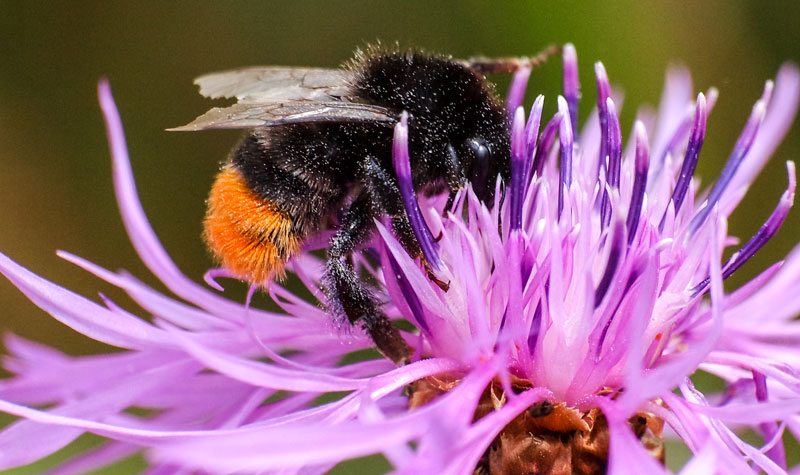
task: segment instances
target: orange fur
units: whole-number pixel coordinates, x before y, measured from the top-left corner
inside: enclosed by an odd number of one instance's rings
[[[275,204],[267,201],[255,194],[247,185],[239,172],[228,165],[219,173],[213,186],[208,201],[208,209],[204,224],[205,228],[204,237],[210,249],[226,268],[237,278],[256,284],[263,284],[276,274],[283,276],[285,262],[299,250],[301,241],[293,231],[291,218]]]

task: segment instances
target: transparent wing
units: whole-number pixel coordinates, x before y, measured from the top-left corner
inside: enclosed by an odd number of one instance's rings
[[[306,102],[265,103],[241,102],[229,107],[212,109],[185,126],[167,129],[173,131],[195,131],[211,129],[243,129],[263,127],[290,123],[309,122],[362,122],[394,124],[397,120],[397,113],[384,107],[374,105],[340,101],[324,102]]]
[[[187,125],[170,129],[174,131],[194,131],[210,129],[244,129],[302,122],[396,122],[397,112],[381,106],[359,103],[357,98],[350,96],[348,86],[352,73],[343,70],[331,69],[280,67],[268,66],[247,68],[208,74],[198,77],[194,82],[199,86],[201,95],[214,99],[236,98],[238,102],[231,106],[213,108]]]
[[[224,98],[236,98],[240,102],[249,102],[318,101],[327,102],[333,99],[346,98],[349,92],[347,87],[352,75],[349,71],[334,69],[281,67],[268,66],[264,67],[254,67],[207,74],[196,78],[194,83],[198,85],[202,95],[213,99]]]

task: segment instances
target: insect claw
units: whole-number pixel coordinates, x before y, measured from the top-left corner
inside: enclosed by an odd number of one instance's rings
[[[449,290],[450,286],[450,282],[439,279],[431,268],[428,262],[423,258],[422,261],[423,265],[430,280],[434,282],[437,286],[445,292]]]

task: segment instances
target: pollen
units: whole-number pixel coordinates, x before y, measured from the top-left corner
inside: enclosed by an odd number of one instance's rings
[[[290,216],[275,204],[262,198],[250,189],[240,173],[233,166],[227,166],[219,173],[213,186],[208,201],[208,209],[204,224],[204,236],[209,249],[221,263],[234,277],[255,284],[263,285],[274,276],[283,277],[285,262],[300,250],[301,241],[293,230],[293,222]]]

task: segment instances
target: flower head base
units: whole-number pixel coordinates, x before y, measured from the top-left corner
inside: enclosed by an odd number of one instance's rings
[[[151,325],[106,300],[103,307],[40,278],[0,254],[0,271],[52,316],[91,337],[127,350],[113,355],[73,358],[11,336],[5,367],[16,376],[0,384],[0,409],[26,418],[0,432],[0,467],[19,466],[54,452],[86,430],[109,437],[109,442],[61,465],[64,472],[86,471],[106,465],[142,449],[156,469],[173,470],[176,466],[215,472],[248,471],[322,473],[342,460],[381,452],[400,473],[511,473],[518,471],[645,473],[664,471],[662,435],[679,437],[696,455],[684,470],[783,473],[787,467],[781,439],[787,427],[797,438],[800,389],[797,315],[800,305],[792,286],[800,274],[798,250],[727,296],[721,284],[777,232],[794,200],[794,164],[788,162],[789,186],[762,228],[722,264],[722,250],[731,243],[724,223],[793,121],[800,92],[800,73],[795,66],[783,66],[775,83],[768,82],[716,184],[702,194],[693,178],[716,97],[714,89],[693,99],[687,73],[671,70],[657,119],[641,113],[627,142],[623,140],[616,100],[602,64],[596,64],[598,103],[587,124],[578,124],[577,55],[570,45],[564,48],[564,97],[557,98],[558,112],[541,127],[544,97],[535,99],[527,120],[520,104],[529,70],[516,74],[510,99],[511,182],[498,183],[492,206],[485,206],[467,186],[442,217],[445,198],[415,196],[408,169],[407,124],[397,124],[393,157],[407,212],[429,268],[410,257],[385,223],[378,223],[371,259],[354,255],[354,266],[373,275],[387,315],[415,325],[404,337],[415,354],[411,363],[398,368],[383,358],[342,364],[342,356],[373,345],[366,335],[335,328],[326,313],[273,282],[267,290],[287,314],[273,314],[229,301],[183,277],[156,240],[137,199],[118,116],[106,83],[99,88],[112,148],[117,195],[132,242],[148,266],[180,300],[161,295],[126,273],[113,273],[67,253],[60,255],[124,290],[154,317]],[[323,304],[319,287],[325,267],[314,255],[305,252],[288,266]],[[688,379],[699,367],[729,383],[723,394],[705,396]],[[745,443],[730,429],[733,424],[751,427],[764,437],[762,448]],[[318,395],[330,392],[347,393],[333,402],[315,404]],[[133,407],[152,408],[147,416],[134,416],[124,410]],[[324,237],[306,242],[307,250],[324,246]]]

